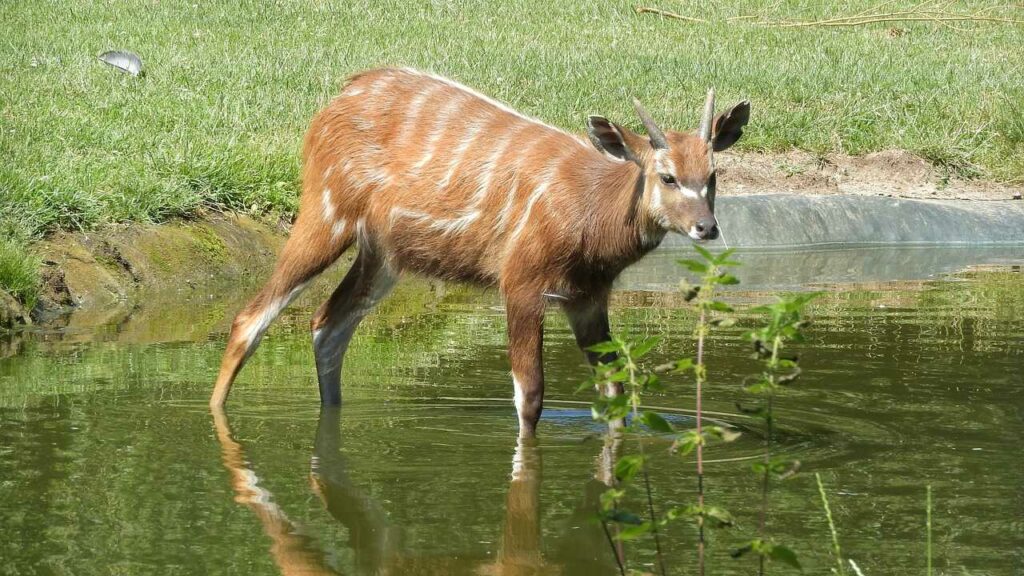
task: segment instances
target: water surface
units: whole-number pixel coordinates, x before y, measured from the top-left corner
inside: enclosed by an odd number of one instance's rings
[[[545,344],[549,398],[536,445],[517,443],[504,341],[504,317],[497,293],[418,281],[408,282],[361,326],[346,363],[343,410],[320,413],[306,322],[329,280],[274,327],[236,385],[225,418],[213,418],[205,407],[230,314],[244,302],[246,291],[187,292],[156,301],[106,327],[19,335],[0,344],[0,552],[2,573],[259,574],[289,573],[392,574],[616,574],[617,570],[601,529],[590,520],[606,476],[600,427],[589,419],[589,393],[574,393],[587,370],[557,309],[549,314]],[[1024,435],[1024,286],[1020,253],[955,252],[958,264],[999,263],[994,269],[950,273],[947,253],[921,247],[912,252],[876,248],[833,252],[749,253],[739,277],[752,279],[727,297],[742,307],[771,298],[765,290],[827,288],[827,294],[810,309],[815,320],[801,354],[805,376],[779,400],[780,449],[803,462],[800,475],[775,487],[769,524],[774,538],[797,550],[808,574],[824,574],[832,564],[828,532],[812,473],[823,474],[844,550],[868,575],[924,573],[924,486],[934,486],[935,562],[940,574],[1024,574],[1024,472],[1018,443]],[[756,534],[757,483],[748,467],[761,448],[759,428],[735,413],[743,379],[757,368],[740,336],[753,319],[742,313],[740,325],[718,333],[709,345],[709,409],[746,432],[739,441],[709,449],[708,499],[736,514],[738,526],[712,533],[708,574],[751,574],[751,562],[729,558],[730,547]],[[690,353],[694,317],[673,291],[679,277],[670,264],[681,252],[657,254],[629,272],[616,296],[613,324],[618,333],[664,336],[652,364]],[[693,462],[667,453],[667,442],[654,441],[652,483],[659,508],[694,501]],[[669,528],[664,547],[671,573],[695,574],[694,530],[682,522]],[[650,398],[681,426],[689,424],[693,387],[684,379],[673,379],[665,393]],[[650,570],[655,556],[651,542],[626,545],[630,566]]]

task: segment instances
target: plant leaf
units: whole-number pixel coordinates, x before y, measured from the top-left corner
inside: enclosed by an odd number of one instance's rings
[[[596,344],[587,347],[587,350],[592,352],[603,353],[617,352],[620,350],[620,346],[613,341],[607,341]]]
[[[700,274],[705,274],[708,270],[708,266],[704,263],[695,260],[685,259],[676,261],[681,265],[687,268],[689,271]]]
[[[646,339],[642,342],[633,346],[630,350],[630,354],[633,359],[637,360],[641,358],[651,351],[660,341],[660,337],[655,336]]]
[[[716,311],[725,312],[733,312],[733,308],[727,304],[723,302],[719,301],[710,301],[705,304],[708,309]]]
[[[648,411],[646,411],[641,414],[640,419],[643,424],[655,432],[666,433],[670,433],[675,432],[673,428],[659,413]]]
[[[650,532],[652,528],[652,524],[649,522],[641,522],[643,523],[628,526],[622,529],[615,537],[618,540],[633,540],[643,536]]]
[[[773,561],[779,561],[798,569],[802,569],[796,554],[790,549],[781,545],[773,544],[767,554]]]
[[[620,458],[616,463],[614,471],[616,478],[623,482],[627,482],[631,480],[642,471],[644,463],[644,457],[639,455],[628,455]]]
[[[695,244],[693,246],[696,251],[707,261],[712,263],[716,263],[717,261],[714,255],[708,250],[699,245]]]

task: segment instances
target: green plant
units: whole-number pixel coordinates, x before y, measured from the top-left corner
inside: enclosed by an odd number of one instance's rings
[[[683,284],[684,298],[693,302],[699,316],[694,332],[696,356],[661,365],[648,371],[637,363],[654,348],[659,339],[652,338],[636,343],[618,338],[590,347],[590,351],[613,355],[613,359],[596,367],[592,378],[582,385],[581,389],[596,387],[600,390],[608,389],[608,384],[621,383],[625,393],[618,396],[601,396],[593,405],[593,417],[611,424],[631,418],[624,428],[613,427],[613,432],[636,435],[638,454],[620,457],[615,464],[615,477],[620,484],[605,491],[599,518],[613,548],[609,524],[615,524],[620,528],[615,538],[626,541],[650,533],[654,540],[661,572],[665,573],[662,560],[659,527],[683,516],[695,520],[698,532],[698,573],[704,574],[705,524],[710,521],[719,526],[731,526],[733,519],[726,510],[706,505],[703,460],[703,448],[711,438],[731,442],[739,433],[721,426],[704,427],[702,396],[708,373],[704,361],[704,342],[712,327],[732,325],[732,318],[714,318],[717,313],[733,311],[726,303],[714,299],[715,287],[737,284],[739,280],[725,269],[739,265],[730,259],[733,249],[716,255],[697,245],[698,259],[679,261],[689,270],[700,275],[699,285]],[[673,437],[672,450],[682,456],[696,452],[697,480],[697,504],[682,508],[671,508],[661,519],[656,515],[646,464],[642,436],[646,431]],[[692,372],[695,380],[696,421],[694,429],[679,431],[656,412],[641,410],[643,393],[662,388],[657,372],[679,374]],[[639,515],[623,510],[621,506],[628,487],[636,477],[643,477],[647,506],[647,520],[642,520]],[[625,569],[622,559],[616,554],[621,572]]]
[[[752,384],[745,386],[745,391],[759,398],[760,404],[753,408],[737,405],[742,412],[762,419],[765,427],[765,446],[762,460],[753,465],[753,471],[760,476],[761,498],[757,538],[734,550],[733,556],[738,558],[752,552],[758,556],[759,574],[764,575],[766,560],[780,561],[796,568],[801,568],[796,554],[788,547],[772,542],[768,538],[767,520],[771,479],[785,479],[791,477],[799,470],[800,462],[772,455],[775,422],[773,408],[776,395],[785,387],[794,383],[800,374],[797,355],[785,356],[781,353],[790,344],[803,341],[802,329],[809,323],[801,317],[804,309],[819,293],[804,293],[779,298],[777,302],[752,308],[751,313],[764,314],[767,318],[763,325],[747,333],[745,337],[752,342],[754,349],[754,358],[762,362],[763,368]]]

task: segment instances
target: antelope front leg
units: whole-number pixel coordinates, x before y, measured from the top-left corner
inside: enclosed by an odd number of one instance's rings
[[[544,310],[545,306],[540,291],[535,295],[507,295],[506,300],[508,327],[508,347],[514,387],[514,398],[519,420],[520,437],[533,437],[542,411],[544,388],[542,354]]]
[[[600,362],[611,362],[616,356],[612,353],[602,354],[586,350],[591,346],[611,339],[608,312],[608,295],[605,293],[597,296],[580,298],[564,303],[563,307],[575,336],[577,344],[585,354],[589,363],[593,366]],[[623,393],[623,387],[621,383],[609,384],[609,389],[601,391],[611,397]]]

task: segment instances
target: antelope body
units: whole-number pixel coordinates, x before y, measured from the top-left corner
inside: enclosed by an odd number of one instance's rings
[[[713,95],[710,91],[699,133],[663,133],[636,102],[649,139],[596,115],[588,119],[589,142],[528,117],[452,81],[409,69],[380,69],[350,77],[339,96],[315,116],[305,139],[302,197],[297,219],[269,282],[235,318],[210,404],[216,408],[224,404],[234,378],[272,321],[307,284],[355,243],[359,253],[341,284],[313,316],[311,327],[321,399],[324,404],[340,404],[340,377],[344,353],[360,320],[391,290],[402,271],[499,287],[506,303],[510,360],[521,433],[532,436],[542,408],[543,378],[541,353],[546,302],[557,301],[567,314],[581,348],[609,339],[607,307],[611,284],[621,271],[658,245],[668,230],[686,234],[696,241],[716,237],[714,151],[725,149],[739,138],[750,114],[747,101],[712,119]]]

